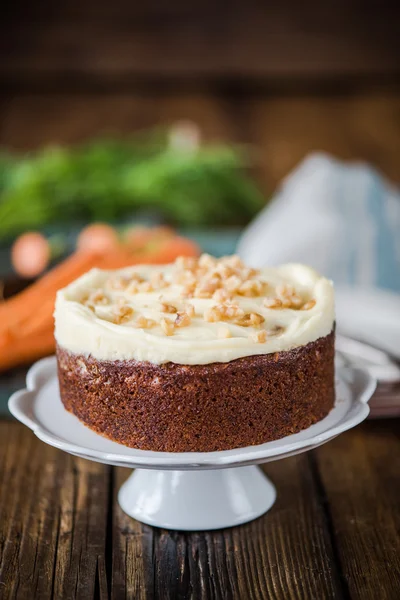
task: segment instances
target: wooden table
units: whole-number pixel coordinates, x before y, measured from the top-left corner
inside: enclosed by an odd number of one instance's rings
[[[42,599],[97,598],[173,599],[177,598],[292,599],[320,600],[335,598],[368,600],[394,600],[400,597],[400,526],[399,493],[400,453],[399,420],[368,421],[312,452],[266,465],[264,470],[277,486],[278,498],[270,512],[253,522],[236,528],[204,533],[181,533],[155,529],[132,520],[121,511],[116,500],[117,491],[130,471],[106,466],[70,456],[41,442],[25,427],[14,422],[0,421],[0,598]]]

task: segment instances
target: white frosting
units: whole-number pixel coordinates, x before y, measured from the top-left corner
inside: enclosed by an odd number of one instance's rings
[[[118,274],[125,277],[137,272],[146,278],[155,272],[162,272],[167,282],[173,277],[175,266],[137,266],[117,271],[102,271],[95,268],[57,293],[55,313],[55,337],[60,346],[73,353],[90,355],[97,359],[112,360],[134,359],[159,364],[170,362],[189,365],[231,361],[243,357],[285,351],[308,343],[331,333],[334,321],[334,297],[332,283],[308,267],[297,264],[289,264],[274,268],[263,269],[257,276],[258,280],[268,282],[270,291],[280,285],[292,285],[299,294],[306,298],[315,300],[315,304],[310,310],[280,309],[265,308],[264,303],[265,296],[257,297],[235,296],[234,301],[247,313],[256,312],[266,319],[260,327],[246,327],[224,322],[206,322],[203,317],[204,311],[217,304],[213,299],[193,298],[189,300],[182,298],[182,286],[175,283],[162,290],[129,294],[123,291],[105,291],[111,301],[109,305],[96,305],[95,312],[81,302],[83,297],[98,289],[103,289],[110,277]],[[181,310],[189,301],[195,308],[196,313],[188,327],[175,328],[173,336],[166,336],[158,324],[163,317],[175,317],[160,311],[160,294],[163,301]],[[110,312],[121,297],[134,310],[132,320],[119,324],[110,321]],[[157,325],[149,329],[134,328],[133,322],[139,315],[157,321]],[[267,336],[265,343],[257,343],[248,335],[266,328]],[[222,339],[218,336],[222,327],[229,329],[231,337]],[[281,329],[279,334],[273,334],[277,326]]]

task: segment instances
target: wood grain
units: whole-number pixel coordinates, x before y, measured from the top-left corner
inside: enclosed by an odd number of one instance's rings
[[[0,598],[40,599],[51,598],[93,598],[96,590],[105,590],[106,585],[104,564],[109,467],[71,457],[40,442],[30,431],[14,423],[0,422],[0,482]]]
[[[42,443],[20,424],[0,422],[0,598],[40,599],[45,598],[103,598],[173,599],[177,598],[292,599],[319,599],[346,598],[392,600],[399,595],[399,541],[398,480],[400,447],[399,428],[395,421],[367,423],[311,453],[268,464],[263,468],[278,488],[278,499],[272,510],[261,518],[240,527],[212,532],[192,533],[173,532],[151,528],[127,517],[117,505],[117,491],[130,472],[125,469],[113,469],[66,455]]]
[[[277,504],[270,513],[251,523],[236,528],[204,533],[185,533],[153,529],[130,519],[114,504],[113,571],[113,597],[118,598],[129,592],[135,598],[187,598],[240,598],[252,599],[275,598],[284,600],[302,598],[341,598],[340,576],[335,563],[323,507],[314,484],[307,456],[301,456],[266,466],[265,470],[277,486],[279,493]],[[115,486],[117,490],[129,472],[116,468]],[[133,562],[137,569],[128,568]],[[148,579],[148,574],[153,574],[153,579]]]
[[[111,598],[118,600],[122,598],[134,598],[138,600],[144,600],[148,598],[153,598],[153,590],[154,584],[152,576],[153,572],[151,564],[152,560],[152,550],[153,532],[152,528],[141,524],[127,516],[119,507],[117,497],[118,491],[123,482],[132,472],[128,469],[118,468],[113,470],[113,481],[112,516],[112,538],[109,550],[109,559],[112,565]]]
[[[0,62],[0,79],[7,83],[18,82],[33,85],[47,81],[69,82],[73,85],[86,85],[90,82],[101,81],[115,84],[145,78],[157,81],[179,78],[185,81],[236,80],[310,79],[319,80],[356,77],[392,78],[399,74],[398,31],[398,4],[385,0],[365,5],[338,0],[321,3],[313,0],[299,4],[287,0],[283,2],[261,3],[254,0],[246,3],[234,2],[228,8],[220,2],[168,3],[149,2],[140,4],[123,2],[103,3],[54,2],[34,3],[18,0],[4,19],[0,30],[1,52],[7,59]]]
[[[400,95],[394,94],[365,93],[345,96],[268,98],[264,97],[249,101],[247,125],[250,131],[251,139],[259,150],[261,163],[260,176],[264,179],[266,187],[277,183],[309,153],[315,151],[328,152],[339,158],[349,160],[363,160],[369,162],[395,181],[400,181]]]
[[[351,598],[362,600],[393,600],[400,597],[400,488],[399,484],[400,462],[400,424],[398,420],[368,422],[315,451],[317,473],[325,493],[341,570],[344,575]]]

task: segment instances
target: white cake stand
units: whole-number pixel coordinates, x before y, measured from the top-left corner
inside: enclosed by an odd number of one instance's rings
[[[102,463],[136,469],[119,491],[119,504],[128,515],[150,525],[179,530],[208,530],[232,526],[247,522],[261,515],[270,509],[276,498],[275,488],[259,468],[254,465],[284,458],[312,449],[330,440],[364,420],[369,412],[368,401],[375,388],[375,380],[364,371],[338,368],[336,386],[337,400],[334,408],[326,418],[306,430],[279,440],[256,446],[226,451],[203,453],[165,453],[132,449],[106,439],[87,428],[75,417],[64,409],[59,395],[55,356],[35,363],[27,374],[27,388],[13,394],[8,403],[11,413],[34,432],[37,437],[49,444],[74,455]]]

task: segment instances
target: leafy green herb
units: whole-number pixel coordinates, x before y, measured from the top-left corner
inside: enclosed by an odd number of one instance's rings
[[[49,148],[21,157],[6,153],[0,154],[0,238],[31,228],[37,228],[59,221],[120,219],[127,216],[134,216],[139,209],[149,209],[171,223],[179,226],[239,224],[248,221],[264,203],[262,195],[245,171],[246,161],[244,151],[229,146],[199,147],[191,151],[170,145],[166,135],[153,134],[139,135],[128,141],[95,141],[76,148]]]

